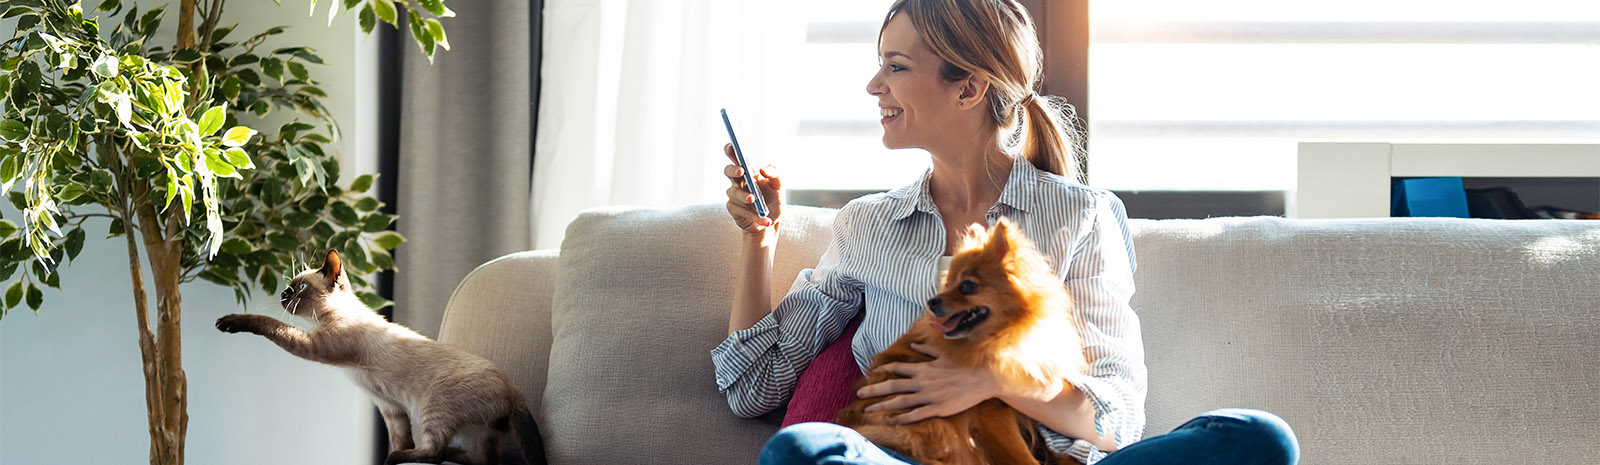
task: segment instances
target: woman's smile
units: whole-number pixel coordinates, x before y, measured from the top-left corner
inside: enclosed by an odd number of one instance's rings
[[[904,110],[901,108],[880,105],[880,114],[881,118],[880,123],[886,126],[891,121],[895,120]]]

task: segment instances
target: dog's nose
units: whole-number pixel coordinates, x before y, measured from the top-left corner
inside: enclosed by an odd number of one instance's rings
[[[928,300],[927,304],[931,313],[935,316],[940,317],[944,316],[945,312],[941,305],[942,303],[942,299],[936,296]]]

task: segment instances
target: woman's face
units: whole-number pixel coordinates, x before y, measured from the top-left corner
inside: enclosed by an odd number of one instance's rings
[[[939,74],[944,61],[927,46],[904,14],[896,14],[884,28],[879,46],[880,67],[867,86],[868,93],[877,97],[880,108],[881,124],[884,129],[883,144],[889,148],[925,148],[949,129],[958,109],[959,84],[945,81]]]

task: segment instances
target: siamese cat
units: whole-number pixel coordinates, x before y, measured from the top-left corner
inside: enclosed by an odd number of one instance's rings
[[[509,433],[516,432],[523,457],[527,464],[545,463],[539,433],[521,394],[506,375],[483,357],[431,340],[401,325],[392,323],[363,304],[354,294],[337,251],[330,251],[322,268],[297,274],[279,296],[281,305],[293,315],[315,322],[315,327],[307,332],[278,320],[259,314],[229,314],[217,320],[216,328],[227,333],[247,332],[264,336],[294,356],[343,368],[349,376],[369,393],[379,409],[388,432],[390,451],[385,464],[454,462],[475,465],[499,464],[501,440]]]

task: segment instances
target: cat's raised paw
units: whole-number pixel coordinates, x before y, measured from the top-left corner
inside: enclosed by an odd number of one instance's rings
[[[216,328],[227,333],[239,333],[247,330],[250,325],[248,315],[238,314],[230,314],[222,317],[217,320],[215,324]]]

